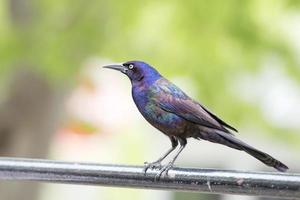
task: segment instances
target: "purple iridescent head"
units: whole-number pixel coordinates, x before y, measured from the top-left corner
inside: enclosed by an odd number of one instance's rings
[[[161,76],[158,71],[148,64],[144,62],[140,61],[129,61],[124,63],[118,64],[114,64],[103,66],[105,68],[113,69],[121,72],[127,75],[132,82],[138,82],[142,81],[151,82],[156,80],[161,77]]]

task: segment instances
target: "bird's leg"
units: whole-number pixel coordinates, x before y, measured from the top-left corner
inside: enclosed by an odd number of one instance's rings
[[[185,147],[187,143],[186,139],[184,138],[178,138],[180,144],[180,148],[177,152],[176,154],[170,162],[161,169],[159,173],[155,176],[155,180],[159,180],[163,173],[165,173],[165,175],[168,175],[168,171],[173,167],[174,163],[179,155]]]
[[[160,169],[161,168],[161,164],[162,160],[163,160],[178,146],[178,142],[177,138],[176,138],[172,136],[170,138],[172,145],[172,147],[162,156],[157,160],[153,162],[147,163],[149,162],[145,162],[144,172],[146,175],[146,173],[149,168],[153,169],[158,168]]]

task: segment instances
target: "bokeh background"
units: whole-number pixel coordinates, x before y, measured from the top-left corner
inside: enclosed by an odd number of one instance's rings
[[[134,105],[130,95],[130,84],[125,76],[114,71],[101,69],[101,65],[113,62],[121,62],[129,60],[143,60],[155,66],[160,72],[186,91],[189,95],[199,100],[226,121],[239,129],[238,137],[258,148],[271,154],[288,165],[292,172],[300,172],[300,0],[256,0],[200,1],[196,0],[180,1],[92,0],[88,1],[82,0],[0,0],[0,156],[8,156],[105,163],[132,164],[139,165],[146,161],[153,161],[169,148],[169,140],[149,125],[140,115]],[[7,200],[28,199],[32,200],[111,199],[136,200],[147,199],[179,200],[183,199],[224,200],[250,200],[266,198],[219,195],[97,187],[11,182],[0,182],[0,199]],[[176,163],[181,166],[244,170],[274,171],[246,154],[223,146],[202,141],[189,140],[189,144]]]

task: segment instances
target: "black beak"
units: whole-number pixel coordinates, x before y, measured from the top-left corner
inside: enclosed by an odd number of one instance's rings
[[[106,68],[115,70],[119,71],[123,73],[126,73],[127,72],[127,68],[121,64],[111,64],[109,65],[103,66],[103,68]]]

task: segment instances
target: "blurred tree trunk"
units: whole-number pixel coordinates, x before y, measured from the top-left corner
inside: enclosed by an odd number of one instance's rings
[[[33,72],[25,70],[22,70],[17,72],[16,76],[12,79],[12,83],[7,101],[0,106],[0,156],[12,156],[38,158],[46,158],[48,151],[52,135],[57,128],[61,113],[61,104],[58,95],[49,86],[46,81]],[[38,192],[39,188],[37,183],[27,182],[0,182],[0,191],[1,199],[10,200],[18,200],[23,199],[34,200],[38,198]]]
[[[6,101],[0,105],[0,156],[10,156],[40,158],[46,158],[48,151],[52,135],[55,131],[58,125],[59,118],[61,111],[59,96],[54,89],[50,87],[45,79],[32,71],[28,70],[30,63],[25,63],[19,60],[16,60],[17,63],[21,63],[20,70],[16,72],[11,81],[12,81]],[[33,26],[36,13],[33,4],[34,0],[8,0],[8,10],[10,11],[11,25],[15,27],[18,32],[25,32]],[[23,199],[30,200],[34,200],[38,198],[39,185],[37,183],[13,182],[0,182],[0,198],[4,200],[18,200]]]
[[[32,0],[25,0],[27,1],[21,0],[9,0],[9,8],[10,12],[11,20],[12,21],[14,26],[19,28],[22,29],[26,28],[26,26],[30,26],[32,24],[33,14],[34,9],[33,8]]]

